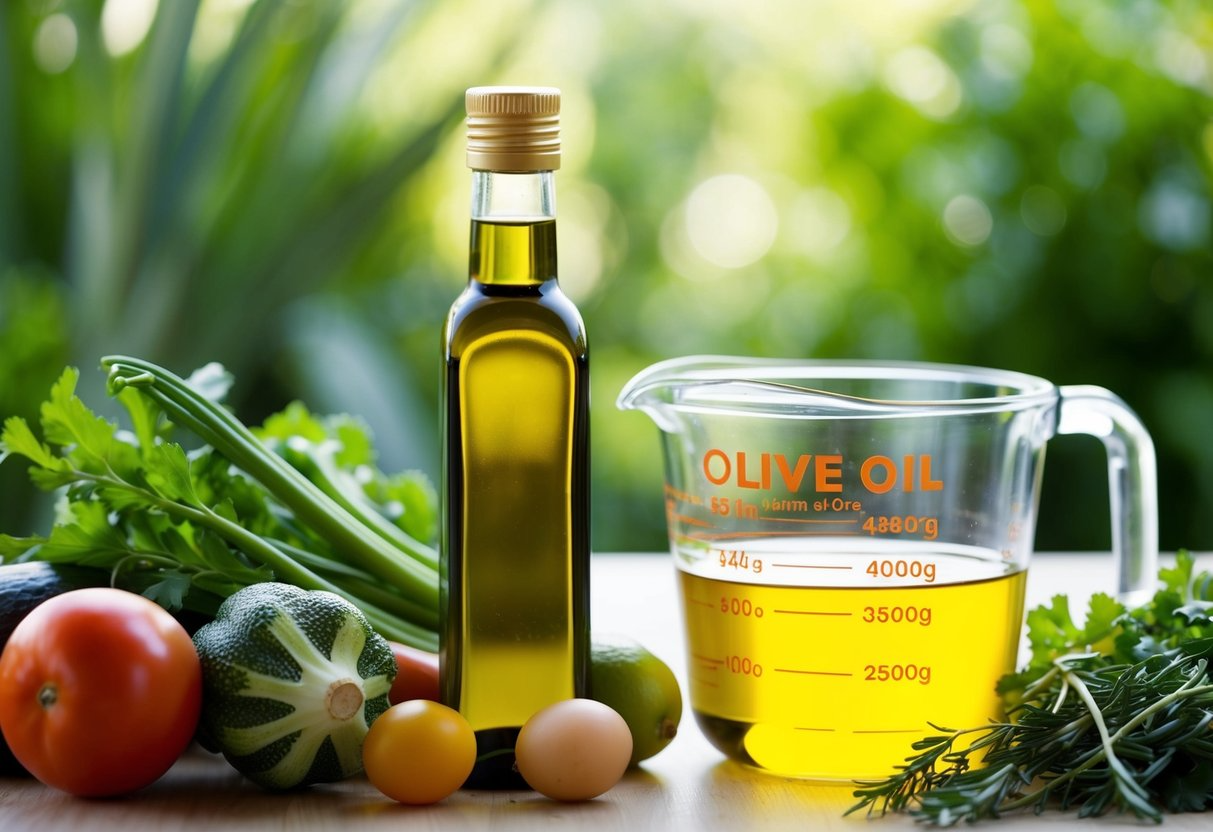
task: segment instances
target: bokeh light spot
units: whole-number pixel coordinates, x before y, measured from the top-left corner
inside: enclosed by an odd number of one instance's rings
[[[1073,184],[1084,189],[1093,189],[1103,183],[1107,170],[1107,162],[1105,153],[1099,145],[1089,140],[1071,140],[1062,144],[1058,152],[1059,169],[1064,177]]]
[[[885,83],[892,92],[913,105],[923,113],[934,118],[946,118],[957,110],[961,102],[961,91],[959,82],[950,68],[934,51],[922,46],[911,46],[897,52],[890,59],[885,70]]]
[[[35,32],[33,44],[34,58],[40,69],[49,74],[58,74],[67,70],[75,59],[78,43],[77,27],[67,14],[58,13],[47,17],[39,26]]]
[[[963,247],[976,247],[987,241],[993,229],[993,218],[989,209],[981,199],[963,193],[951,199],[946,206],[943,213],[943,227],[949,239],[954,243]]]
[[[995,24],[985,29],[981,36],[981,61],[984,68],[992,75],[1003,80],[1017,80],[1026,74],[1032,66],[1034,55],[1031,45],[1025,36],[1015,27],[1005,24]]]
[[[1080,85],[1073,91],[1070,101],[1071,113],[1079,129],[1087,136],[1105,142],[1110,142],[1120,137],[1125,130],[1125,117],[1123,108],[1117,95],[1107,88],[1098,84],[1088,82]]]
[[[603,275],[606,257],[603,242],[610,211],[610,198],[604,191],[591,185],[567,187],[559,199],[560,280],[565,292],[577,303],[583,302],[593,294]],[[621,256],[621,252],[612,252],[616,256]]]
[[[1198,44],[1182,33],[1172,30],[1166,30],[1157,37],[1155,52],[1155,62],[1165,75],[1177,82],[1198,88],[1207,81],[1209,68],[1205,55]]]
[[[1051,236],[1060,232],[1065,225],[1067,218],[1067,212],[1064,202],[1056,191],[1045,186],[1035,185],[1026,189],[1021,198],[1020,205],[1020,213],[1025,226],[1034,233],[1041,236]]]
[[[767,253],[775,239],[778,228],[778,217],[774,204],[765,189],[752,178],[736,174],[724,174],[707,179],[696,187],[687,200],[685,217],[687,237],[692,247],[704,260],[723,268],[740,268],[754,263]]]
[[[1208,199],[1189,185],[1187,179],[1178,174],[1165,177],[1151,186],[1138,205],[1138,224],[1144,234],[1154,242],[1174,251],[1194,251],[1208,245],[1211,210]]]
[[[797,250],[810,256],[826,254],[842,243],[850,232],[852,224],[851,213],[846,201],[829,188],[819,187],[806,190],[795,198],[789,210],[789,219],[784,231],[791,236],[791,245]]]
[[[158,0],[107,0],[101,14],[101,31],[103,42],[108,53],[116,57],[129,53],[138,47],[146,37],[154,20],[158,5]]]

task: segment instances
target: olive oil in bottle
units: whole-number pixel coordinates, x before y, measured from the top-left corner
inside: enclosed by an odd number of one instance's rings
[[[558,285],[553,172],[559,167],[559,91],[549,88],[484,87],[468,90],[468,163],[473,175],[469,284],[450,309],[444,335],[442,536],[441,551],[441,676],[444,703],[459,710],[476,730],[480,760],[467,785],[474,788],[526,787],[513,768],[516,733],[532,714],[555,701],[587,695],[589,639],[588,356],[586,336],[579,312]]]

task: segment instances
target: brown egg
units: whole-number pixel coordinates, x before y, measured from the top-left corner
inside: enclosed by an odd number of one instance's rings
[[[561,801],[587,800],[603,794],[619,781],[627,768],[632,751],[632,738],[626,722],[617,712],[602,703],[586,699],[572,699],[555,703],[532,716],[520,731],[516,746],[516,758],[519,771],[529,785],[544,796]]]

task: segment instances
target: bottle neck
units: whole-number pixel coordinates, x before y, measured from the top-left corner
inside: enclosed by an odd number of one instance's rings
[[[527,173],[506,173],[476,170],[473,174],[471,238],[469,272],[472,279],[484,284],[534,286],[557,277],[554,176],[551,171]]]

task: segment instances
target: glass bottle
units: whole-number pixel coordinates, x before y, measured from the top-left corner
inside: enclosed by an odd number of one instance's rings
[[[516,733],[532,714],[555,701],[587,695],[589,639],[588,349],[581,315],[558,285],[553,171],[559,168],[559,91],[551,88],[483,87],[467,90],[468,165],[473,171],[469,282],[450,310],[444,331],[442,535],[441,548],[441,669],[443,701],[466,716],[477,735],[479,761],[468,788],[526,787],[513,768]]]

